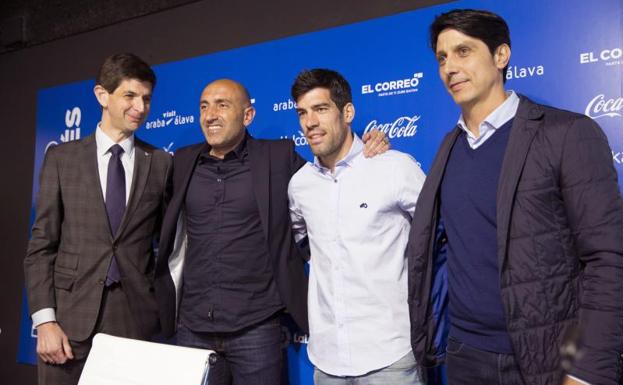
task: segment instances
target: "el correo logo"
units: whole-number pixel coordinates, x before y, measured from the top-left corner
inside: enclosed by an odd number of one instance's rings
[[[580,53],[580,64],[596,63],[602,61],[606,62],[606,65],[612,65],[621,64],[621,60],[623,57],[623,48],[615,48],[611,49],[607,49],[603,50],[599,53],[591,52]]]
[[[376,93],[380,96],[386,96],[402,94],[413,92],[416,92],[421,80],[423,77],[423,72],[416,72],[412,77],[408,78],[394,80],[379,82],[373,85],[371,84],[364,84],[361,88],[361,94],[372,94]]]

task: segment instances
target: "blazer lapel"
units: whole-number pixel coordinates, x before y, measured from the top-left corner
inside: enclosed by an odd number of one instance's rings
[[[536,104],[521,96],[521,101],[513,123],[501,168],[497,191],[497,216],[498,260],[499,272],[503,271],[503,266],[505,262],[510,223],[511,213],[517,187],[531,144],[540,125],[540,120],[543,115],[542,109]]]
[[[267,241],[270,239],[269,235],[269,224],[270,196],[269,192],[270,184],[270,154],[263,150],[260,143],[249,137],[247,145],[249,154],[251,174],[252,176],[253,190],[257,203],[263,230]]]
[[[100,225],[106,229],[112,241],[112,234],[110,234],[110,227],[100,180],[97,156],[97,147],[94,134],[86,137],[83,141],[82,153],[78,154],[76,161],[80,163],[81,173],[84,183],[80,186],[86,190],[85,195],[93,198],[92,206],[96,212],[94,219],[101,218]]]
[[[146,186],[150,170],[152,155],[152,150],[142,145],[142,143],[139,139],[135,137],[134,160],[134,168],[130,194],[124,215],[114,238],[116,239],[121,234],[122,234],[133,212],[138,206]]]

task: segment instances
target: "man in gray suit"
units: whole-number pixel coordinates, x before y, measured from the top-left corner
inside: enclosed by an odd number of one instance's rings
[[[155,237],[159,231],[163,207],[166,201],[172,161],[168,154],[136,138],[133,134],[142,124],[148,115],[153,87],[156,81],[155,74],[147,64],[133,54],[116,54],[106,59],[97,78],[94,93],[102,109],[102,116],[95,133],[83,139],[59,145],[48,150],[41,171],[35,219],[24,265],[30,313],[37,331],[37,352],[39,356],[39,384],[77,384],[94,335],[101,332],[129,338],[147,339],[160,330],[152,284],[155,261],[153,247]]]

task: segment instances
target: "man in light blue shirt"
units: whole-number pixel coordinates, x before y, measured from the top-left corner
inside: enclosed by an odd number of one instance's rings
[[[293,229],[297,240],[308,235],[311,253],[308,302],[310,330],[308,354],[315,367],[314,380],[317,385],[349,384],[356,378],[358,384],[421,384],[420,378],[410,346],[410,327],[407,300],[407,272],[404,252],[416,203],[425,175],[411,156],[397,151],[390,151],[372,158],[364,158],[362,141],[350,130],[355,113],[349,83],[336,71],[316,69],[300,73],[291,89],[300,122],[315,158],[314,163],[307,163],[291,179],[288,192]]]

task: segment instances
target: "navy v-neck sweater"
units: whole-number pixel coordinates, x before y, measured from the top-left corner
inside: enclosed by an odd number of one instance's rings
[[[501,297],[497,250],[496,195],[501,166],[508,141],[513,119],[501,127],[477,149],[470,148],[465,131],[460,134],[451,151],[441,186],[441,218],[445,226],[448,240],[448,270],[450,323],[450,336],[458,340],[481,350],[502,353],[512,353],[512,348],[507,329]]]

